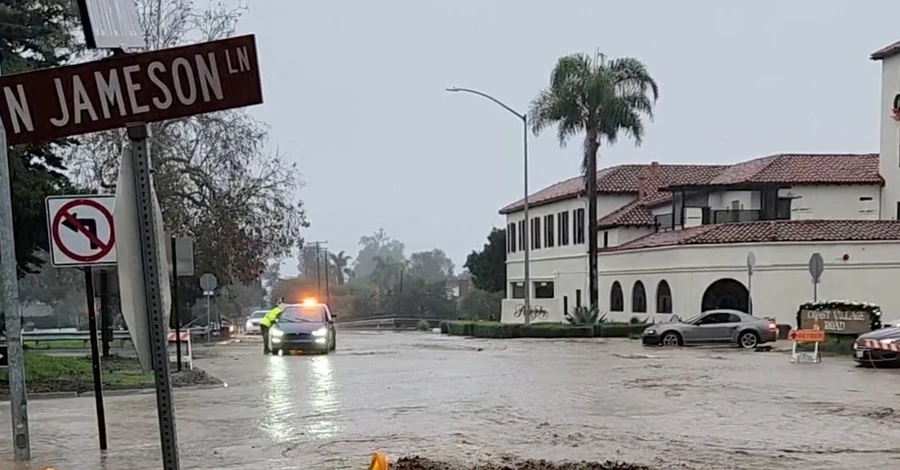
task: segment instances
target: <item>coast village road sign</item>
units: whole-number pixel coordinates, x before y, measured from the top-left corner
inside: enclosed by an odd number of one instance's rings
[[[113,220],[115,197],[111,195],[74,195],[72,196],[51,196],[46,199],[50,245],[51,265],[58,267],[81,267],[116,264],[115,234]]]

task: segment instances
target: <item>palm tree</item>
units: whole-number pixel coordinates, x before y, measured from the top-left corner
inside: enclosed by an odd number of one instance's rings
[[[633,58],[621,58],[609,60],[602,53],[593,58],[585,54],[575,54],[559,58],[551,74],[550,83],[532,102],[529,113],[533,132],[537,135],[550,126],[556,125],[560,146],[564,147],[570,137],[584,133],[582,168],[588,207],[589,296],[591,306],[598,306],[597,269],[598,256],[597,229],[597,157],[601,143],[615,144],[621,132],[633,139],[637,147],[641,144],[644,132],[643,118],[653,119],[653,108],[658,97],[658,86],[643,63]]]
[[[348,266],[351,256],[345,254],[343,250],[338,253],[330,253],[330,260],[335,269],[338,285],[344,285],[346,278],[345,277],[348,273],[349,270]]]

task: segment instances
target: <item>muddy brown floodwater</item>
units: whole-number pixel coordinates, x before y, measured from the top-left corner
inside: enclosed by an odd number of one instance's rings
[[[481,340],[412,333],[340,333],[337,354],[317,357],[263,357],[255,346],[216,347],[217,356],[197,360],[197,365],[229,383],[227,388],[175,391],[181,461],[183,469],[365,469],[373,449],[381,449],[392,457],[417,456],[447,463],[446,468],[554,468],[513,464],[521,459],[545,459],[553,461],[621,461],[656,469],[843,469],[862,467],[900,468],[900,405],[900,372],[857,369],[849,360],[827,358],[823,364],[790,365],[787,354],[705,349],[662,350],[623,340],[548,341],[544,340]],[[60,470],[144,470],[161,468],[154,395],[108,397],[106,401],[110,450],[102,457],[97,449],[94,403],[91,398],[32,400],[29,407],[34,461],[29,465],[12,466],[8,403],[0,403],[0,468],[37,469],[52,465]],[[472,467],[483,462],[496,462],[494,467]],[[558,468],[607,468],[599,466],[571,466]]]

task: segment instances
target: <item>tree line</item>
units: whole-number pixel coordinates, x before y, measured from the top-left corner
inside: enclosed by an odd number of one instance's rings
[[[270,301],[274,302],[283,297],[287,302],[297,302],[307,297],[329,298],[332,309],[343,318],[360,318],[387,315],[428,318],[499,318],[500,306],[505,284],[505,231],[494,229],[482,251],[473,251],[467,258],[463,272],[456,274],[454,264],[442,249],[436,248],[407,255],[404,243],[389,236],[384,230],[380,229],[371,235],[360,237],[357,257],[350,257],[344,250],[333,254],[320,247],[307,245],[300,250],[298,258],[298,277],[280,278],[280,263],[273,263],[267,271],[264,283],[270,291]]]

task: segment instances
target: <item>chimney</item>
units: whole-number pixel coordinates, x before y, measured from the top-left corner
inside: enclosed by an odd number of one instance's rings
[[[638,200],[642,200],[646,197],[648,192],[647,181],[647,177],[641,173],[638,177]]]
[[[654,180],[654,184],[660,184],[660,175],[659,162],[653,161],[650,166],[651,179]]]

